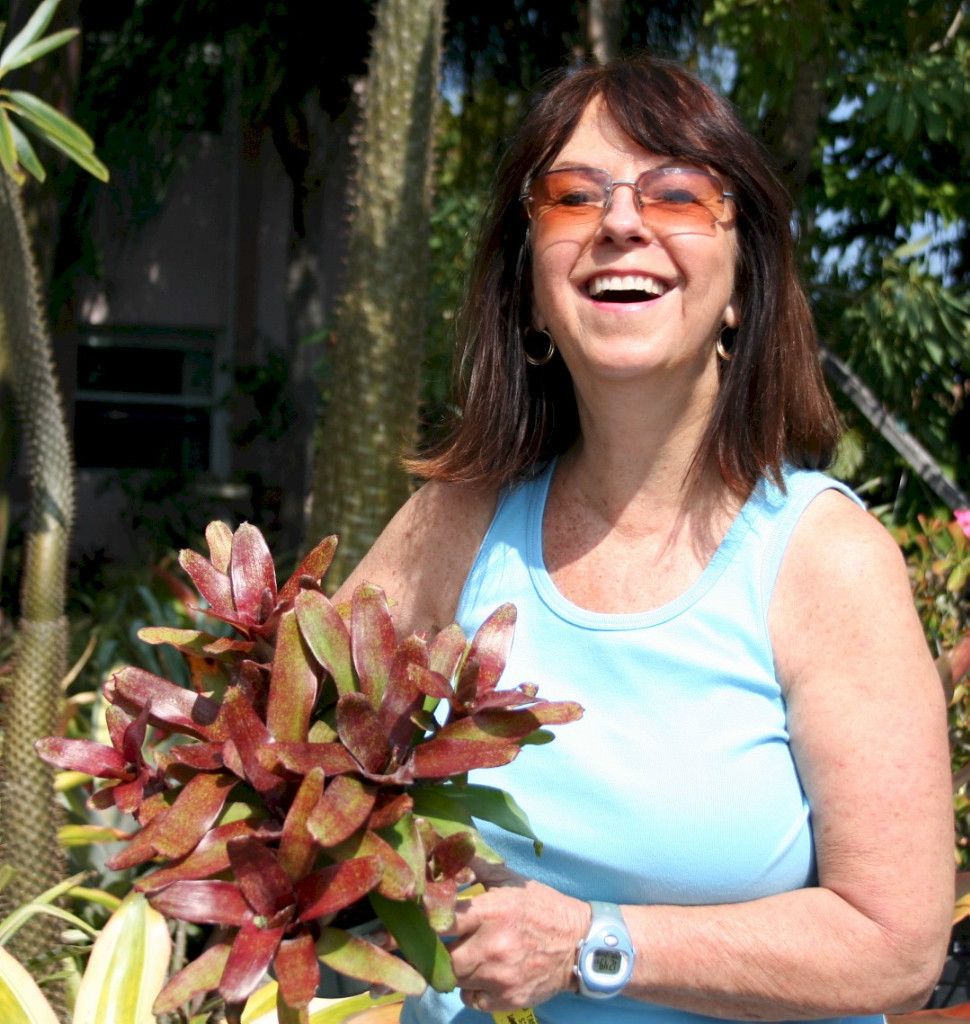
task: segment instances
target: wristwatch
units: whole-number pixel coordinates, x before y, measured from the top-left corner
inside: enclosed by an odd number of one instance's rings
[[[578,979],[580,993],[584,996],[596,999],[610,998],[620,993],[630,979],[635,961],[635,951],[619,907],[613,903],[590,901],[592,917],[589,929],[585,937],[577,945],[576,961],[573,970]]]

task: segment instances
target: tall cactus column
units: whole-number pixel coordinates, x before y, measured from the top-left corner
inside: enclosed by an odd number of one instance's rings
[[[433,126],[437,97],[444,0],[379,0],[357,154],[345,283],[335,322],[336,346],[332,361],[332,382],[317,444],[309,533],[313,539],[336,531],[341,539],[331,577],[336,583],[347,575],[406,497],[410,486],[398,460],[402,450],[413,445],[417,431],[420,376],[426,337]]]
[[[21,586],[21,618],[17,628],[15,671],[3,694],[3,741],[0,786],[0,816],[3,859],[17,871],[4,897],[17,904],[63,878],[62,856],[57,841],[57,817],[51,770],[35,756],[33,741],[53,732],[61,679],[66,669],[67,627],[64,609],[68,540],[75,510],[72,457],[53,366],[51,345],[18,189],[13,179],[0,171],[0,345],[10,369],[18,416],[18,433],[24,442],[30,481],[30,505]],[[51,926],[36,918],[17,936],[19,956],[37,955],[50,947]]]

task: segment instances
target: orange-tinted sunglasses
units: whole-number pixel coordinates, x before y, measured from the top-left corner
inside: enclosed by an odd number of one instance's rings
[[[528,180],[520,197],[531,220],[552,231],[570,231],[576,227],[597,226],[611,206],[614,190],[620,186],[628,186],[633,190],[643,223],[651,231],[661,236],[682,232],[713,234],[715,225],[726,219],[725,199],[734,199],[717,177],[697,168],[664,166],[644,172],[634,181],[614,181],[606,170],[586,167],[561,168],[542,173]]]

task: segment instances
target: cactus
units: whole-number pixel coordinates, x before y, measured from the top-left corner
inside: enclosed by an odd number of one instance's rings
[[[408,496],[409,484],[398,457],[415,443],[421,363],[425,341],[433,128],[443,17],[443,0],[383,0],[378,4],[358,152],[344,291],[337,310],[333,378],[318,442],[308,537],[313,538],[334,530],[342,539],[330,580],[338,584],[366,552],[381,529]]]
[[[3,742],[0,781],[3,857],[17,872],[3,896],[16,904],[63,878],[63,865],[56,832],[56,813],[51,771],[33,755],[33,742],[52,730],[67,651],[67,624],[64,615],[66,567],[74,506],[72,455],[53,366],[51,345],[19,190],[25,171],[43,181],[44,169],[23,129],[49,142],[103,180],[108,172],[93,155],[93,143],[82,130],[38,98],[26,93],[0,88],[0,289],[0,363],[9,374],[29,471],[30,500],[21,585],[20,620],[17,628],[15,670],[3,696]],[[68,42],[77,32],[68,29],[42,38],[60,0],[44,0],[22,31],[0,52],[0,77]],[[49,950],[54,934],[49,923],[37,921],[26,927],[15,939],[15,950],[28,958]]]

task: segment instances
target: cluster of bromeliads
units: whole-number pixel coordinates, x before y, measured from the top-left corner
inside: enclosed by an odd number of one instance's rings
[[[330,537],[313,550],[279,591],[269,549],[257,528],[244,524],[235,533],[217,521],[206,532],[211,558],[186,550],[179,560],[208,604],[206,614],[233,626],[235,637],[164,627],[142,630],[143,640],[175,646],[191,662],[192,690],[131,666],[115,674],[105,688],[110,745],[52,737],[37,744],[40,755],[54,765],[110,780],[92,796],[93,806],[131,812],[141,826],[108,865],[118,870],[161,861],[161,866],[136,882],[155,907],[171,918],[223,927],[203,953],[170,980],[155,1004],[156,1013],[171,1010],[201,993],[216,990],[236,1012],[272,966],[285,1004],[303,1008],[316,993],[320,961],[342,974],[412,993],[455,985],[447,952],[436,933],[451,923],[457,888],[470,880],[473,856],[496,859],[471,824],[474,815],[533,838],[523,814],[501,790],[467,783],[465,772],[510,762],[525,742],[545,739],[541,726],[573,721],[583,713],[576,703],[540,701],[533,685],[497,690],[514,628],[515,608],[506,604],[491,615],[469,643],[457,624],[430,638],[413,635],[399,642],[381,589],[366,584],[357,588],[348,606],[333,605],[320,588],[337,541]],[[366,898],[398,943],[404,960],[334,924],[334,917]],[[443,701],[448,713],[433,714]]]

